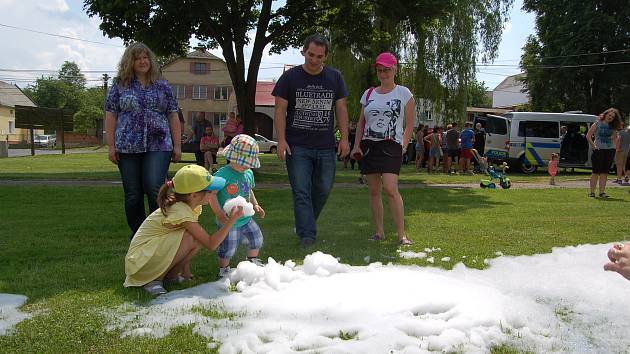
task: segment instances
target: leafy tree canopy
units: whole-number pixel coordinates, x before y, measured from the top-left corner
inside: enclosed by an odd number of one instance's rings
[[[59,71],[58,78],[70,86],[79,89],[85,88],[86,83],[86,79],[78,66],[75,62],[65,61],[61,67]]]
[[[164,0],[146,0],[127,2],[104,0],[84,0],[84,7],[88,15],[102,18],[101,29],[111,37],[119,37],[128,42],[136,40],[145,42],[159,55],[167,57],[174,54],[183,55],[188,48],[190,37],[195,36],[206,48],[221,48],[232,80],[240,112],[244,118],[246,132],[253,130],[253,119],[255,90],[261,58],[267,47],[271,53],[278,53],[289,47],[300,47],[305,37],[317,30],[330,34],[335,33],[333,44],[350,50],[361,59],[371,56],[380,49],[388,49],[394,39],[400,39],[423,25],[424,21],[446,14],[461,0],[420,0],[411,2],[400,0],[288,0],[283,4],[269,0],[231,0],[219,1],[185,0],[176,2]],[[247,44],[252,46],[247,72],[244,48]],[[379,43],[381,48],[376,48],[372,43]],[[403,28],[403,32],[397,33],[398,28]]]
[[[630,113],[630,64],[617,64],[630,61],[630,7],[626,0],[586,0],[582,1],[560,0],[524,0],[524,10],[536,13],[536,36],[531,36],[526,43],[521,59],[521,66],[526,73],[525,83],[531,99],[532,109],[542,111],[558,111],[579,110],[596,114],[611,106],[618,107],[626,114]]]

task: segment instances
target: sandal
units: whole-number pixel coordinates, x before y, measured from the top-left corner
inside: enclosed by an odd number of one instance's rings
[[[589,197],[594,198],[595,197],[595,193],[594,192],[590,192],[589,195]]]
[[[176,284],[181,284],[193,278],[191,278],[185,277],[181,275],[177,275],[176,277],[172,278],[165,278],[164,281],[169,283]]]
[[[385,240],[385,236],[383,234],[383,236],[378,234],[374,234],[368,238],[368,240],[373,241],[381,241]]]
[[[607,194],[605,193],[599,193],[599,198],[604,199],[608,198]]]
[[[409,246],[413,244],[413,242],[405,237],[406,238],[404,238],[400,240],[399,241],[400,245],[403,246]]]
[[[143,286],[143,289],[149,293],[153,296],[157,296],[168,293],[167,292],[166,290],[163,286],[162,281],[156,280],[148,283]]]

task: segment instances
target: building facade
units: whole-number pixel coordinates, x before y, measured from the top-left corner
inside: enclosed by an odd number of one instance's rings
[[[206,51],[196,50],[191,52],[184,58],[180,58],[162,66],[162,74],[169,83],[171,87],[184,116],[185,123],[183,134],[191,135],[192,121],[197,113],[201,112],[206,120],[212,124],[216,135],[222,138],[222,128],[227,118],[229,112],[236,110],[234,99],[230,99],[233,92],[233,88],[226,63],[221,59]]]
[[[36,106],[17,86],[4,82],[0,81],[0,140],[7,141],[12,144],[24,143],[30,141],[29,129],[16,128],[15,115],[15,106],[18,105],[35,107]],[[34,134],[43,134],[43,130],[35,130]]]

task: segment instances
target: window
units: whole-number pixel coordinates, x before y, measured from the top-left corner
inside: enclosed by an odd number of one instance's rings
[[[559,122],[543,121],[521,121],[519,123],[518,136],[523,137],[553,138],[558,139],[559,137]]]
[[[205,85],[194,85],[193,88],[193,99],[207,99],[207,86]]]
[[[8,122],[9,126],[9,130],[8,128],[9,134],[14,134],[16,133],[15,122],[16,121],[10,121]]]
[[[486,133],[503,135],[507,135],[508,132],[507,127],[507,120],[503,118],[497,118],[489,116],[486,121],[486,125],[485,127]]]
[[[185,86],[183,85],[172,85],[172,87],[173,93],[176,99],[184,99],[185,97]]]
[[[207,70],[206,67],[206,63],[194,63],[194,73],[197,74],[206,74]]]
[[[228,92],[229,88],[227,87],[215,87],[214,90],[214,100],[227,100],[228,98]]]
[[[217,112],[213,113],[213,125],[215,126],[219,126],[224,125],[224,124],[227,120],[227,113],[225,112]]]

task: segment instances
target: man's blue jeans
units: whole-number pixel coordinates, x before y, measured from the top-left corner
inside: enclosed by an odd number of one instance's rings
[[[286,154],[286,162],[289,179],[292,189],[296,230],[297,235],[302,239],[309,238],[314,240],[316,236],[316,221],[327,200],[333,185],[336,167],[336,154],[334,149],[314,149],[297,146],[291,146],[291,155]]]
[[[159,151],[155,152],[150,152],[130,154],[120,153],[118,166],[123,184],[124,192],[124,203],[127,222],[134,235],[146,217],[144,199],[145,194],[147,195],[149,208],[151,212],[159,208],[157,201],[157,195],[160,188],[166,179],[172,153],[171,151]]]

